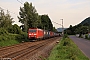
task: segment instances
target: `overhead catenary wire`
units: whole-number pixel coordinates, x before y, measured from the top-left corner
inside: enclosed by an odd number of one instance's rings
[[[14,14],[14,15],[18,16],[16,13],[11,11],[7,9],[5,9],[1,7],[0,6],[0,10],[4,10],[9,12],[10,13]]]
[[[10,11],[10,10],[2,8],[1,6],[0,9],[5,10],[7,11],[8,10],[8,13],[9,12],[14,14],[18,16],[15,12]],[[22,0],[21,1],[17,0],[17,1],[23,5],[25,5],[21,2]]]
[[[18,16],[18,14],[15,13],[15,12],[10,11],[9,9],[3,8],[0,6],[0,10],[3,10],[3,11],[8,11],[10,14],[13,14],[15,15]],[[23,1],[21,0],[21,1],[17,0],[20,4],[25,5],[22,3]],[[16,22],[14,21],[14,22]],[[22,2],[21,1],[22,1]]]
[[[25,27],[25,31],[27,32],[27,20],[25,19],[24,23]],[[20,4],[25,5],[21,2],[22,0],[21,1],[17,0]],[[27,38],[24,39],[27,40]],[[26,16],[26,15],[25,14],[25,16]]]
[[[12,12],[7,9],[5,9],[1,7],[0,6],[0,10],[4,10],[17,16],[18,16],[16,13]],[[12,21],[13,24],[15,21]]]
[[[62,25],[54,21],[51,21],[54,23],[62,26]]]
[[[62,25],[56,22],[52,21],[54,23],[62,26]],[[25,5],[21,2],[22,0],[21,1],[17,0],[17,1],[23,5]]]
[[[17,1],[23,5],[24,5],[21,1],[17,0]]]

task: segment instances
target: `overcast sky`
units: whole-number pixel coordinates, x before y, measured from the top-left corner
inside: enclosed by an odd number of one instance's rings
[[[48,15],[52,21],[54,21],[60,24],[62,24],[62,21],[59,19],[63,19],[64,23],[64,27],[67,28],[71,25],[73,25],[73,26],[78,24],[86,18],[90,16],[90,0],[18,0],[21,1],[23,3],[27,1],[28,2],[32,2],[36,9],[39,14],[39,15],[48,14]],[[19,10],[21,5],[21,7],[24,5],[20,4],[17,0],[0,0],[0,7],[4,9],[6,9],[3,11],[7,10],[7,9],[12,12],[10,12],[11,16],[14,18],[15,24],[16,22],[19,26],[21,24],[19,23],[18,22],[17,16],[19,16]],[[56,24],[52,22],[55,27],[58,28],[62,26]]]

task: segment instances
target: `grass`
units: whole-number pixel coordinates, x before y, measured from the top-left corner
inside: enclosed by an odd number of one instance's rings
[[[6,41],[1,41],[0,43],[0,47],[8,46],[20,43],[16,40],[4,40]]]
[[[16,38],[17,35],[18,37],[18,34],[8,34],[6,35],[5,33],[4,35],[0,35],[0,47],[8,46],[16,44],[20,43],[19,42]]]
[[[75,44],[73,41],[68,38],[65,38],[59,41],[61,42],[56,46],[54,48],[51,52],[51,53],[47,60],[88,60],[90,59],[86,57],[79,49]]]

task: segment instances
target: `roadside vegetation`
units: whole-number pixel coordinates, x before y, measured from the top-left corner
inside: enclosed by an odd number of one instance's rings
[[[85,39],[86,39],[90,40],[90,34],[85,34]]]
[[[71,39],[66,36],[68,35],[64,36],[64,38],[62,38],[57,46],[55,46],[53,50],[52,50],[50,55],[48,59],[46,60],[89,60],[79,49],[76,45]]]
[[[90,33],[86,34],[81,34],[81,36],[78,35],[80,34],[76,34],[77,37],[82,38],[89,40],[90,40]]]

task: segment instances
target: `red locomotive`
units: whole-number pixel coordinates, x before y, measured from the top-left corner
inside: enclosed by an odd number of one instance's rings
[[[41,29],[35,28],[30,28],[28,31],[28,38],[31,39],[38,39],[43,38],[44,33],[42,32],[45,32]]]

